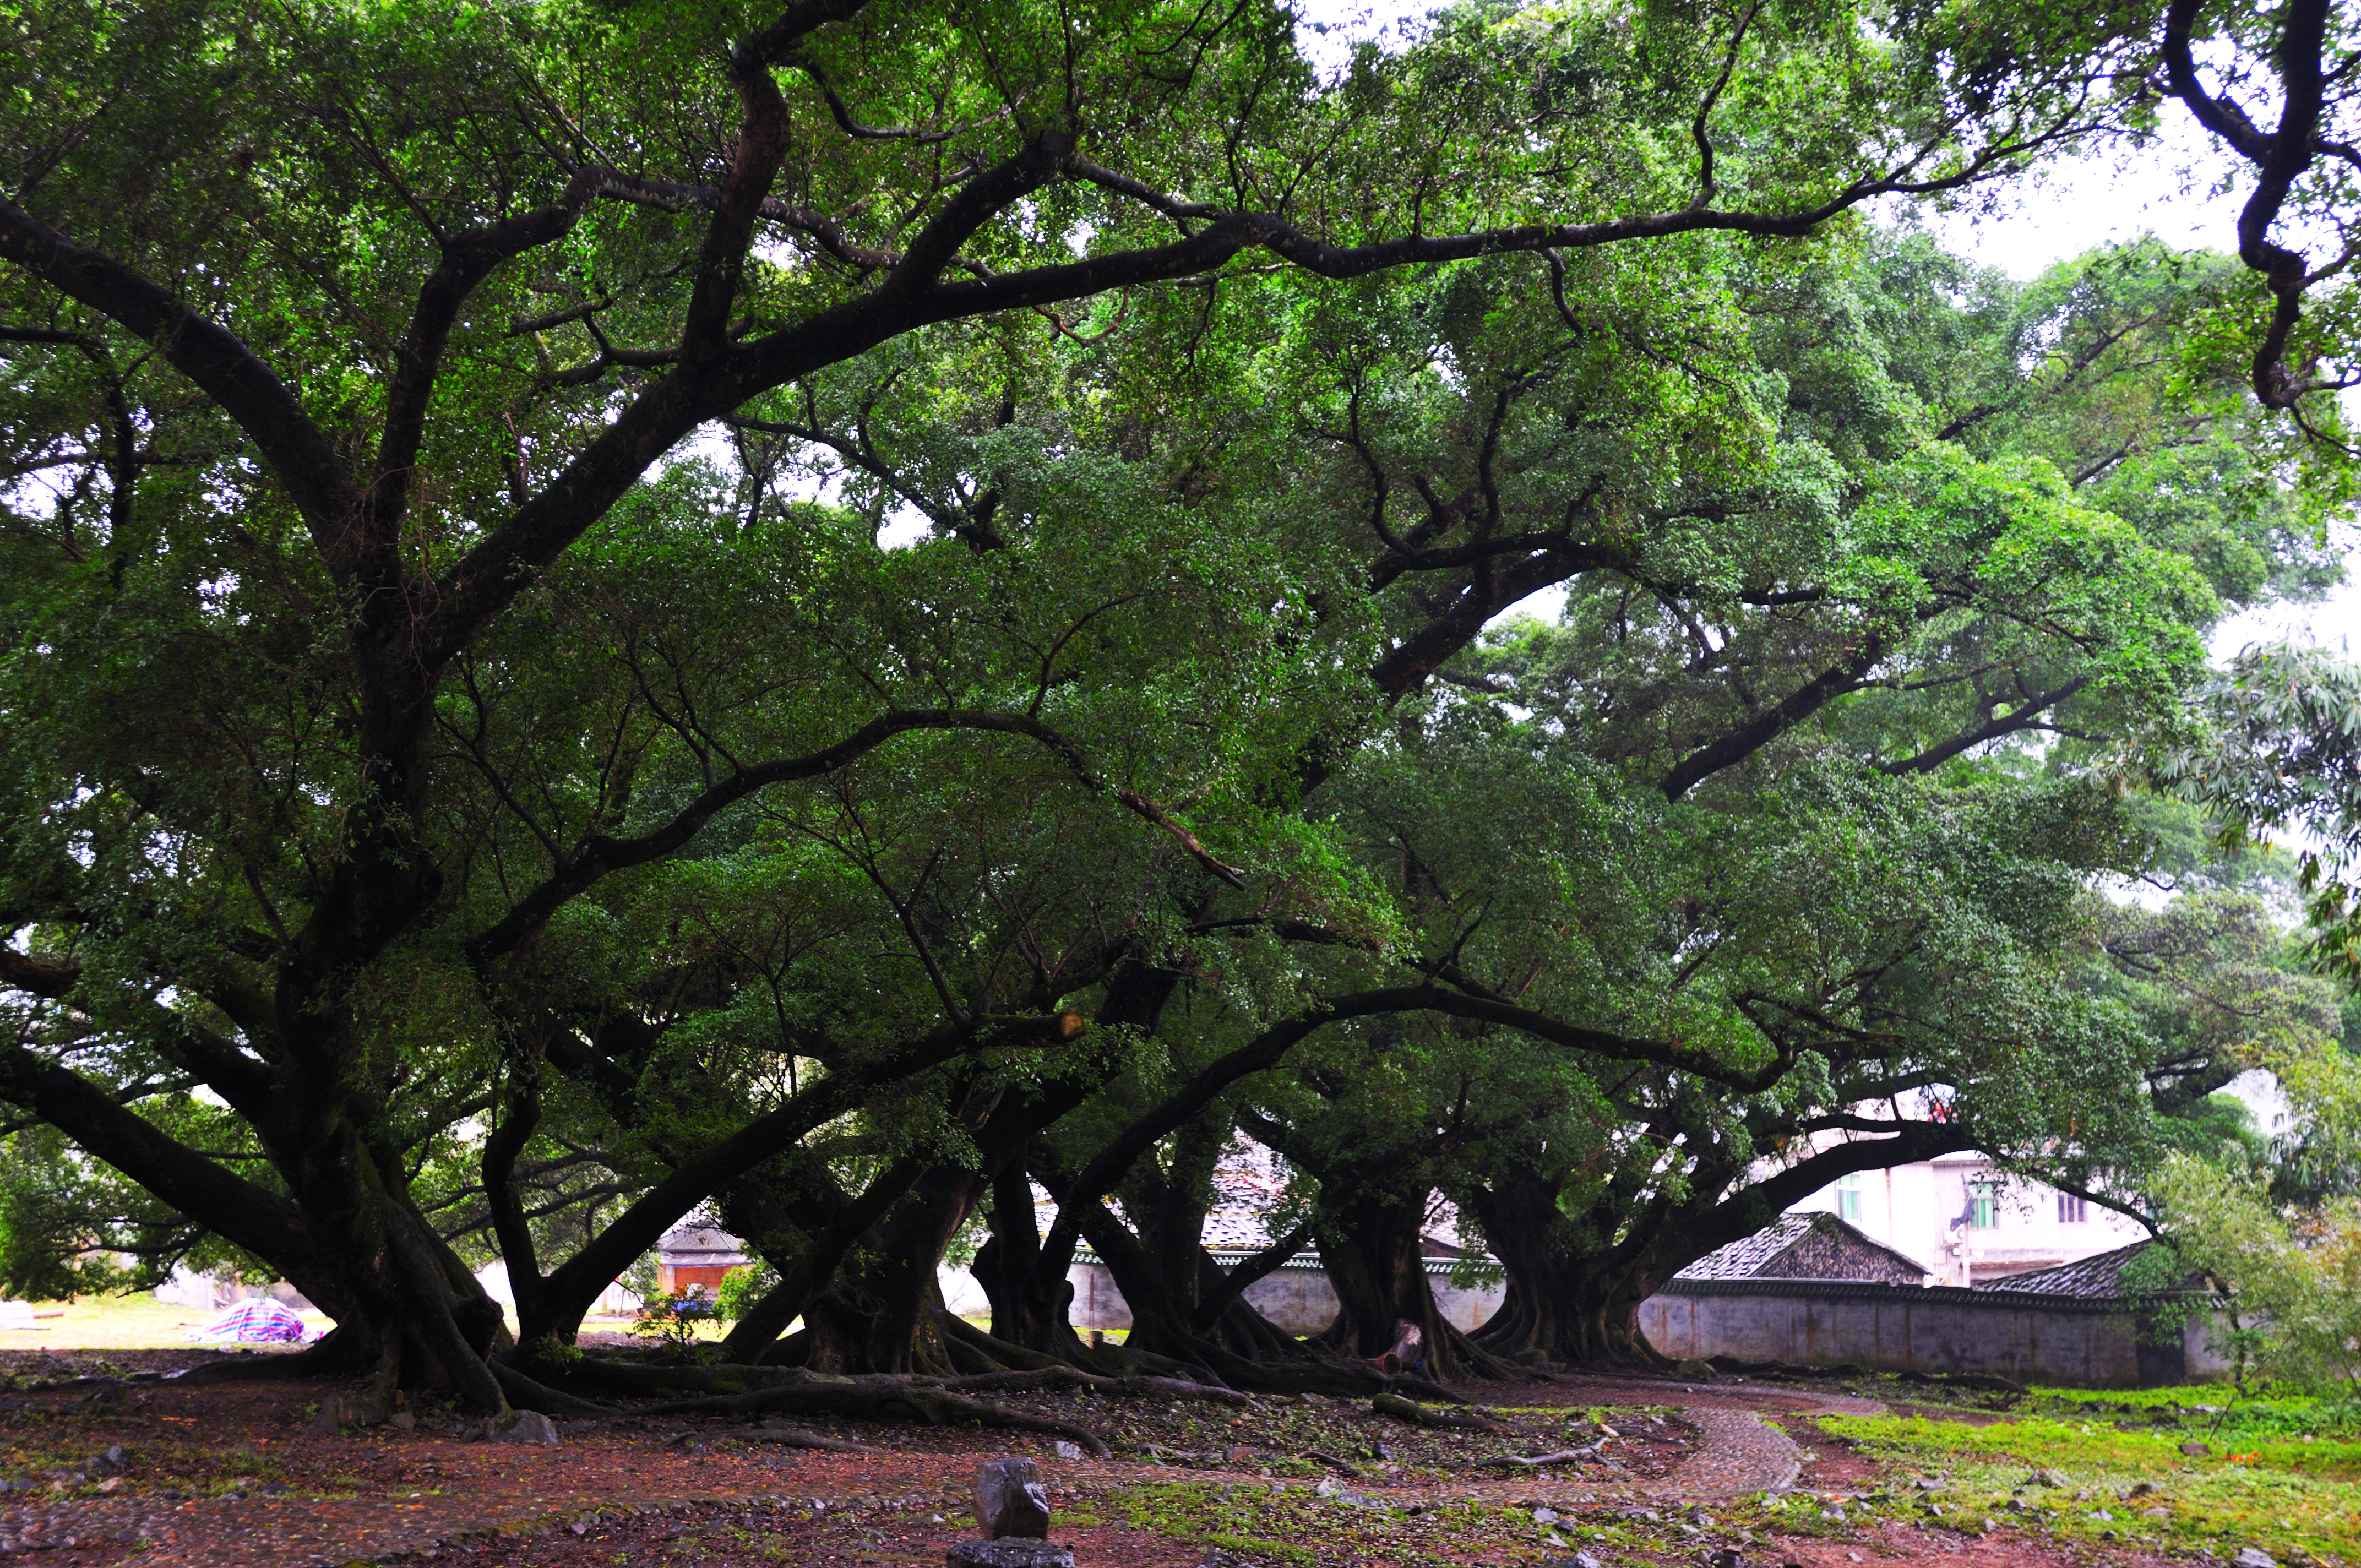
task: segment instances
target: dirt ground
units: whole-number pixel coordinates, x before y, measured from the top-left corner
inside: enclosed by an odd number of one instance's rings
[[[181,1350],[0,1354],[14,1390],[0,1404],[0,1555],[38,1551],[47,1564],[305,1565],[449,1558],[506,1568],[630,1568],[636,1564],[939,1563],[952,1541],[972,1532],[966,1497],[982,1459],[1016,1453],[1035,1458],[1052,1494],[1055,1539],[1073,1546],[1078,1564],[1172,1565],[1573,1563],[1580,1552],[1605,1568],[1728,1568],[1730,1551],[1744,1568],[1839,1568],[1931,1555],[1972,1568],[2161,1563],[2162,1558],[2095,1552],[2015,1532],[1884,1516],[1782,1533],[1761,1506],[1763,1489],[1797,1475],[1798,1456],[1757,1418],[1777,1420],[1804,1450],[1800,1485],[1831,1497],[1907,1485],[1817,1430],[1813,1411],[1874,1412],[1872,1402],[1806,1389],[1608,1376],[1469,1388],[1504,1430],[1476,1434],[1407,1427],[1347,1400],[1264,1399],[1252,1409],[1066,1395],[1011,1401],[1096,1431],[1115,1450],[1112,1459],[1060,1457],[1049,1438],[980,1429],[855,1424],[833,1430],[883,1452],[850,1455],[719,1439],[722,1421],[627,1416],[561,1422],[559,1445],[525,1447],[476,1441],[475,1425],[439,1409],[405,1411],[405,1422],[324,1436],[305,1432],[321,1402],[350,1389],[298,1383],[180,1387],[158,1375],[198,1359]],[[1490,1458],[1584,1448],[1609,1431],[1606,1453],[1530,1471],[1487,1464]]]

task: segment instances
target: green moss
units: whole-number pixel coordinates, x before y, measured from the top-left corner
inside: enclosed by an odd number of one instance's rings
[[[2250,1438],[2202,1457],[2180,1453],[2181,1432],[2127,1431],[2107,1424],[2037,1417],[1978,1426],[1921,1418],[1828,1417],[1820,1423],[1832,1435],[1856,1440],[1869,1454],[1949,1477],[1947,1487],[1922,1499],[1941,1506],[1953,1522],[1990,1519],[2037,1526],[2066,1540],[2096,1541],[2108,1531],[2131,1543],[2174,1547],[2253,1544],[2284,1559],[2361,1552],[2361,1442]],[[2062,1474],[2064,1486],[2028,1485],[2039,1470]],[[1913,1497],[1892,1505],[1900,1509],[1924,1504]]]

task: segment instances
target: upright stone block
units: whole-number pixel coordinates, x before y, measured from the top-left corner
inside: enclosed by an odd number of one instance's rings
[[[1050,1514],[1046,1491],[1034,1461],[1028,1458],[1007,1458],[987,1462],[980,1472],[976,1491],[976,1515],[982,1533],[986,1540],[1011,1538],[1047,1540]]]

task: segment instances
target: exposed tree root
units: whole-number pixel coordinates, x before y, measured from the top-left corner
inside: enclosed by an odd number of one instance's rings
[[[291,1354],[258,1354],[203,1364],[176,1373],[172,1380],[178,1387],[201,1386],[238,1382],[308,1378],[350,1372],[361,1366],[364,1357],[359,1346],[342,1328],[334,1328],[317,1343]]]
[[[996,1373],[944,1379],[939,1386],[950,1391],[968,1393],[1034,1392],[1045,1389],[1086,1388],[1112,1398],[1152,1398],[1248,1406],[1255,1403],[1250,1396],[1235,1390],[1175,1378],[1150,1376],[1100,1376],[1060,1365],[1038,1370]]]
[[[516,1368],[494,1359],[489,1365],[504,1396],[513,1408],[562,1416],[597,1416],[617,1414],[614,1407],[595,1402],[544,1386]]]
[[[1350,1462],[1317,1449],[1306,1449],[1300,1457],[1316,1462],[1354,1478],[1366,1478],[1366,1473],[1358,1466]]]
[[[1332,1395],[1353,1398],[1385,1392],[1405,1393],[1435,1403],[1466,1404],[1465,1397],[1430,1380],[1406,1376],[1385,1376],[1367,1362],[1325,1357],[1298,1361],[1271,1362],[1244,1358],[1207,1340],[1193,1342],[1207,1364],[1230,1386],[1253,1392]]]
[[[571,1362],[535,1361],[531,1370],[546,1387],[578,1395],[601,1394],[631,1398],[676,1398],[689,1394],[734,1395],[807,1375],[797,1370],[725,1364],[717,1365],[647,1364],[618,1361],[588,1354]]]
[[[1060,1357],[998,1338],[945,1310],[937,1315],[939,1332],[962,1371],[976,1375],[1010,1370],[1042,1370],[1067,1365]]]
[[[1595,1457],[1598,1452],[1597,1444],[1533,1457],[1506,1454],[1491,1457],[1483,1462],[1487,1466],[1533,1468],[1580,1462]]]
[[[1373,1397],[1371,1406],[1376,1413],[1412,1424],[1431,1428],[1500,1432],[1507,1430],[1486,1415],[1467,1409],[1429,1410],[1410,1399],[1392,1393],[1380,1392]]]
[[[797,1428],[757,1426],[728,1428],[717,1431],[678,1432],[670,1440],[673,1444],[732,1440],[747,1442],[767,1442],[797,1448],[873,1455],[883,1454],[888,1451],[856,1442],[829,1437]]]
[[[908,1378],[881,1376],[840,1379],[807,1375],[802,1378],[744,1393],[675,1400],[644,1409],[642,1414],[752,1414],[764,1411],[869,1420],[916,1420],[941,1426],[965,1421],[1000,1428],[1040,1432],[1071,1440],[1101,1459],[1111,1453],[1104,1440],[1083,1428],[974,1399]]]

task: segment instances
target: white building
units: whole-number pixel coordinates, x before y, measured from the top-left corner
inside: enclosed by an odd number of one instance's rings
[[[1789,1212],[1831,1212],[1932,1270],[1928,1283],[1966,1286],[2076,1261],[2147,1238],[2147,1230],[2125,1215],[1996,1169],[1988,1156],[1963,1153],[1847,1177],[1793,1207]]]

